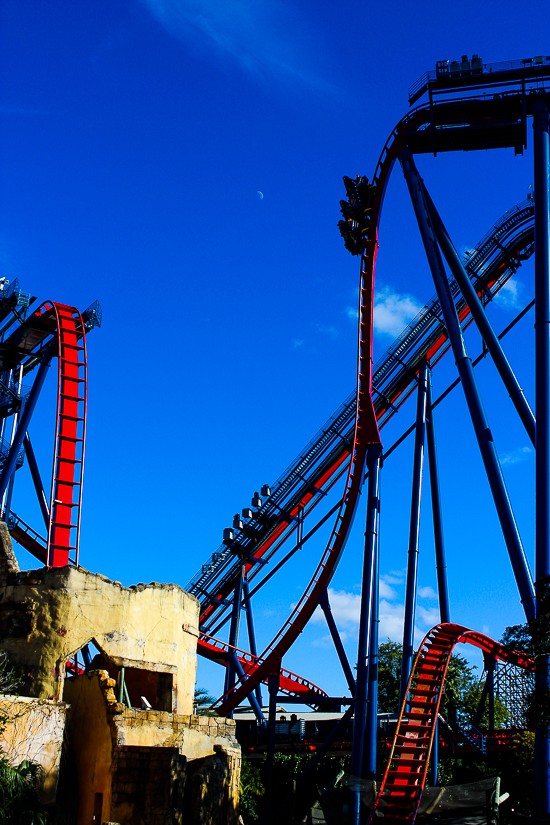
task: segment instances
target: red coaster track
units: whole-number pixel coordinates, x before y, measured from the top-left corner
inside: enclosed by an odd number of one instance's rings
[[[428,632],[420,647],[409,679],[406,696],[401,708],[397,727],[381,786],[368,822],[374,821],[375,811],[384,816],[384,823],[405,822],[414,822],[425,783],[436,729],[436,722],[447,670],[455,645],[460,642],[472,644],[495,657],[526,669],[534,670],[534,662],[520,653],[507,651],[497,642],[484,635],[457,624],[440,624]]]
[[[58,387],[53,469],[49,508],[47,512],[47,539],[41,536],[12,512],[5,515],[12,536],[45,565],[59,567],[71,562],[78,563],[86,419],[87,376],[86,355],[86,324],[78,309],[60,303],[46,302],[27,318],[6,341],[7,356],[4,356],[3,368],[11,367],[10,357],[22,366],[25,374],[50,354],[58,359]]]
[[[331,536],[318,566],[308,586],[290,616],[269,645],[258,658],[254,669],[249,669],[246,680],[237,683],[219,702],[216,710],[222,715],[227,715],[242,702],[254,687],[271,673],[277,671],[282,658],[306,626],[316,607],[322,593],[329,585],[345,546],[354,518],[363,483],[368,445],[381,444],[377,417],[372,398],[372,346],[374,285],[379,223],[387,183],[398,154],[418,131],[430,121],[430,106],[421,106],[407,114],[392,132],[383,149],[372,181],[374,188],[369,213],[369,226],[361,262],[358,338],[356,409],[353,443],[345,489]],[[446,332],[442,331],[437,341],[433,343],[427,357],[438,351],[446,340]],[[201,616],[201,625],[217,605],[214,599]],[[222,599],[230,587],[218,594],[218,599]],[[461,321],[470,313],[466,306]],[[389,398],[387,407],[393,403]]]

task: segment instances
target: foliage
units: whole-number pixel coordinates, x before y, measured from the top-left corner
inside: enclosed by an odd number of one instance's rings
[[[389,640],[379,645],[378,656],[378,708],[379,712],[388,713],[398,712],[402,649],[402,645]]]
[[[21,684],[20,679],[16,676],[14,668],[10,664],[6,651],[0,651],[0,694],[12,694],[16,693]]]
[[[15,694],[21,683],[17,677],[14,670],[11,666],[6,651],[0,651],[0,694]],[[4,712],[0,711],[0,734],[4,731],[8,720],[8,715]]]
[[[261,798],[265,793],[265,788],[261,776],[261,772],[259,768],[252,765],[248,759],[243,755],[241,768],[240,787],[240,807],[245,823],[259,819],[260,813]]]
[[[39,797],[39,790],[44,780],[44,772],[40,765],[25,760],[17,767],[13,766],[6,757],[0,757],[0,825],[46,825],[49,817],[42,807]]]
[[[12,765],[5,755],[0,754],[0,825],[44,825],[49,821],[48,815],[41,804],[39,794],[44,778],[44,772],[42,766],[30,761],[24,760],[17,766]],[[17,677],[5,651],[0,651],[0,694],[16,694],[21,683]],[[0,734],[5,730],[9,717],[5,712],[0,712]]]
[[[536,585],[538,605],[536,618],[526,624],[510,626],[506,628],[501,640],[502,644],[509,650],[524,652],[537,662],[550,656],[550,577],[544,577]],[[550,733],[550,685],[548,679],[539,678],[538,673],[534,689],[529,698],[526,714],[527,723],[530,728],[540,728]]]
[[[215,697],[209,694],[208,689],[201,687],[196,687],[194,694],[194,711],[196,715],[217,716],[216,710],[212,710],[210,706],[216,701]]]
[[[474,673],[475,667],[470,666],[465,658],[455,654],[451,657],[445,681],[440,709],[442,715],[452,727],[468,725],[476,711],[481,691],[478,681]],[[394,713],[399,710],[399,695],[402,649],[402,645],[388,640],[379,646],[379,682],[378,705],[379,712]],[[495,703],[495,721],[497,717],[497,704],[498,704],[498,720],[503,722],[507,715],[506,708],[499,703]]]

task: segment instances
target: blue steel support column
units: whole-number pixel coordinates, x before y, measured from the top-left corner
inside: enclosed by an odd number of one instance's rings
[[[19,453],[33,413],[49,367],[53,351],[53,347],[51,344],[47,349],[41,363],[36,376],[28,399],[23,412],[19,420],[13,443],[10,448],[6,462],[0,476],[0,501],[2,500],[12,474],[14,472],[18,453]]]
[[[549,238],[550,208],[549,184],[550,171],[549,148],[549,115],[547,103],[541,99],[533,103],[535,226],[535,353],[536,375],[536,557],[537,606],[539,606],[550,571],[550,242]],[[546,733],[540,727],[535,733],[535,767],[536,807],[538,815],[550,814],[550,778],[549,774],[550,742]],[[536,685],[544,691],[549,687],[549,657],[541,656],[536,659]]]
[[[412,666],[414,647],[414,628],[417,586],[417,574],[419,547],[419,536],[422,484],[426,423],[428,377],[428,366],[426,362],[421,369],[418,376],[418,387],[413,472],[408,558],[405,605],[402,662],[400,682],[400,706],[406,695],[407,686]]]
[[[471,360],[468,354],[454,303],[424,196],[421,181],[409,149],[400,152],[400,159],[420,230],[425,250],[436,288],[450,341],[483,461],[526,617],[529,622],[535,615],[535,596],[533,583],[506,487],[498,457],[476,382]]]
[[[327,591],[324,590],[319,600],[319,605],[323,611],[333,641],[343,670],[346,678],[351,695],[355,696],[355,681],[352,670],[349,664],[331,609]]]
[[[9,518],[9,514],[11,510],[11,505],[13,494],[15,479],[16,471],[15,467],[9,480],[6,499],[5,506],[5,518]],[[23,415],[25,406],[25,400],[23,399],[21,403],[20,413],[20,417]],[[46,525],[48,529],[49,525]]]
[[[378,726],[377,722],[378,700],[378,658],[379,636],[379,536],[378,538],[374,555],[373,593],[371,605],[371,624],[369,648],[368,671],[367,715],[366,722],[364,755],[365,763],[364,775],[366,779],[375,780],[377,763],[377,732]],[[379,478],[378,513],[380,519],[380,480]]]
[[[488,668],[488,674],[487,678],[488,682],[489,710],[489,730],[495,730],[495,705],[494,682],[495,658],[489,655],[487,664]]]
[[[280,684],[280,661],[277,672],[268,676],[269,706],[266,757],[266,774],[265,781],[266,787],[265,814],[265,822],[271,822],[273,814],[273,768],[275,749],[275,733],[276,715],[277,697]]]
[[[490,354],[531,441],[535,446],[535,417],[526,399],[523,391],[509,363],[498,338],[492,327],[474,287],[435,207],[423,183],[422,185],[425,197],[436,237],[445,258],[454,277],[457,282]]]
[[[257,656],[257,649],[251,602],[247,577],[245,575],[243,582],[243,590],[246,609],[247,625],[249,640],[250,651],[252,655]],[[255,693],[257,701],[260,707],[262,706],[262,697],[260,685],[255,688]]]
[[[440,614],[440,621],[444,623],[450,622],[450,606],[443,535],[441,509],[441,503],[434,418],[434,413],[432,407],[432,391],[431,370],[429,370],[427,392],[427,409],[426,436],[430,478],[433,519],[434,538]]]
[[[239,575],[235,583],[231,620],[228,643],[232,647],[236,647],[238,640],[243,584],[245,571],[245,567],[242,563]],[[226,693],[234,687],[235,683],[235,674],[234,661],[230,655],[226,676],[224,693]]]
[[[377,568],[376,559],[378,551],[379,513],[380,508],[379,493],[379,483],[382,449],[379,444],[369,448],[367,457],[368,477],[367,502],[367,512],[362,585],[355,701],[355,712],[352,744],[351,775],[359,779],[363,778],[363,757],[365,748],[365,738],[367,718],[369,641],[371,637],[372,607],[375,590],[374,579]],[[360,798],[359,791],[355,790],[352,796],[353,811],[352,822],[359,823]]]
[[[265,726],[266,721],[260,706],[253,692],[251,692],[248,697],[249,702],[254,712],[258,722]],[[234,668],[239,678],[243,680],[244,674],[244,670],[235,652],[231,654],[233,661]]]
[[[24,437],[23,443],[31,474],[46,528],[49,529],[49,509],[38,466],[36,459],[28,433],[26,433]]]

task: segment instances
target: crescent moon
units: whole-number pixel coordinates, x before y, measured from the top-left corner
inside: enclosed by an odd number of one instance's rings
[[[264,197],[264,196],[262,192],[258,190],[257,193],[261,201]]]

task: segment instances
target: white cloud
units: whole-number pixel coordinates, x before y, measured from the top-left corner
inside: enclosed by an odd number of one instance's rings
[[[519,299],[523,286],[523,284],[512,276],[500,289],[495,298],[495,300],[500,306],[508,308],[518,308],[520,305]]]
[[[502,455],[501,460],[501,464],[506,465],[513,465],[527,460],[533,452],[532,448],[528,446],[524,446],[513,451]]]
[[[310,85],[328,89],[328,85],[315,76],[307,64],[313,62],[315,52],[322,53],[319,44],[315,44],[311,23],[301,21],[295,8],[286,5],[283,0],[190,0],[141,0],[153,16],[174,36],[184,41],[202,44],[235,61],[246,71],[258,77],[268,75],[288,80],[300,80]]]
[[[405,577],[404,571],[390,571],[390,573],[382,575],[380,578],[388,584],[400,584],[404,583]]]
[[[389,637],[392,641],[401,642],[403,635],[404,611],[404,604],[397,601],[399,595],[381,578],[380,584],[379,623],[379,637],[381,641]],[[343,590],[337,591],[329,588],[329,599],[333,615],[343,639],[355,639],[360,618],[361,595]],[[437,608],[426,608],[417,604],[416,613],[415,642],[419,642],[430,628],[439,623],[439,612]],[[419,598],[432,598],[436,595],[431,587],[419,588]],[[312,642],[315,646],[324,647],[329,647],[332,643],[329,636],[324,636]],[[324,623],[324,615],[322,610],[318,607],[311,620],[316,623]]]
[[[374,301],[374,328],[376,332],[390,335],[394,337],[400,334],[409,321],[419,312],[422,307],[411,295],[397,293],[390,287],[384,287],[381,291],[375,292]]]
[[[292,348],[294,349],[302,347],[304,344],[304,339],[294,339],[292,342]]]
[[[388,581],[387,577],[381,577],[379,582],[379,586],[380,598],[392,600],[396,599],[398,594],[390,585]]]
[[[426,631],[440,622],[439,614],[439,609],[434,607],[430,608],[426,608],[420,605],[417,605],[416,613],[417,617],[421,619],[422,623],[426,626]]]
[[[338,330],[333,326],[316,323],[315,326],[318,330],[318,331],[328,335],[333,338],[338,337]]]
[[[428,599],[438,599],[437,595],[433,588],[429,586],[424,587],[419,587],[417,592],[419,598]]]
[[[349,319],[356,321],[358,317],[358,311],[355,307],[347,306],[345,310],[345,313]]]

